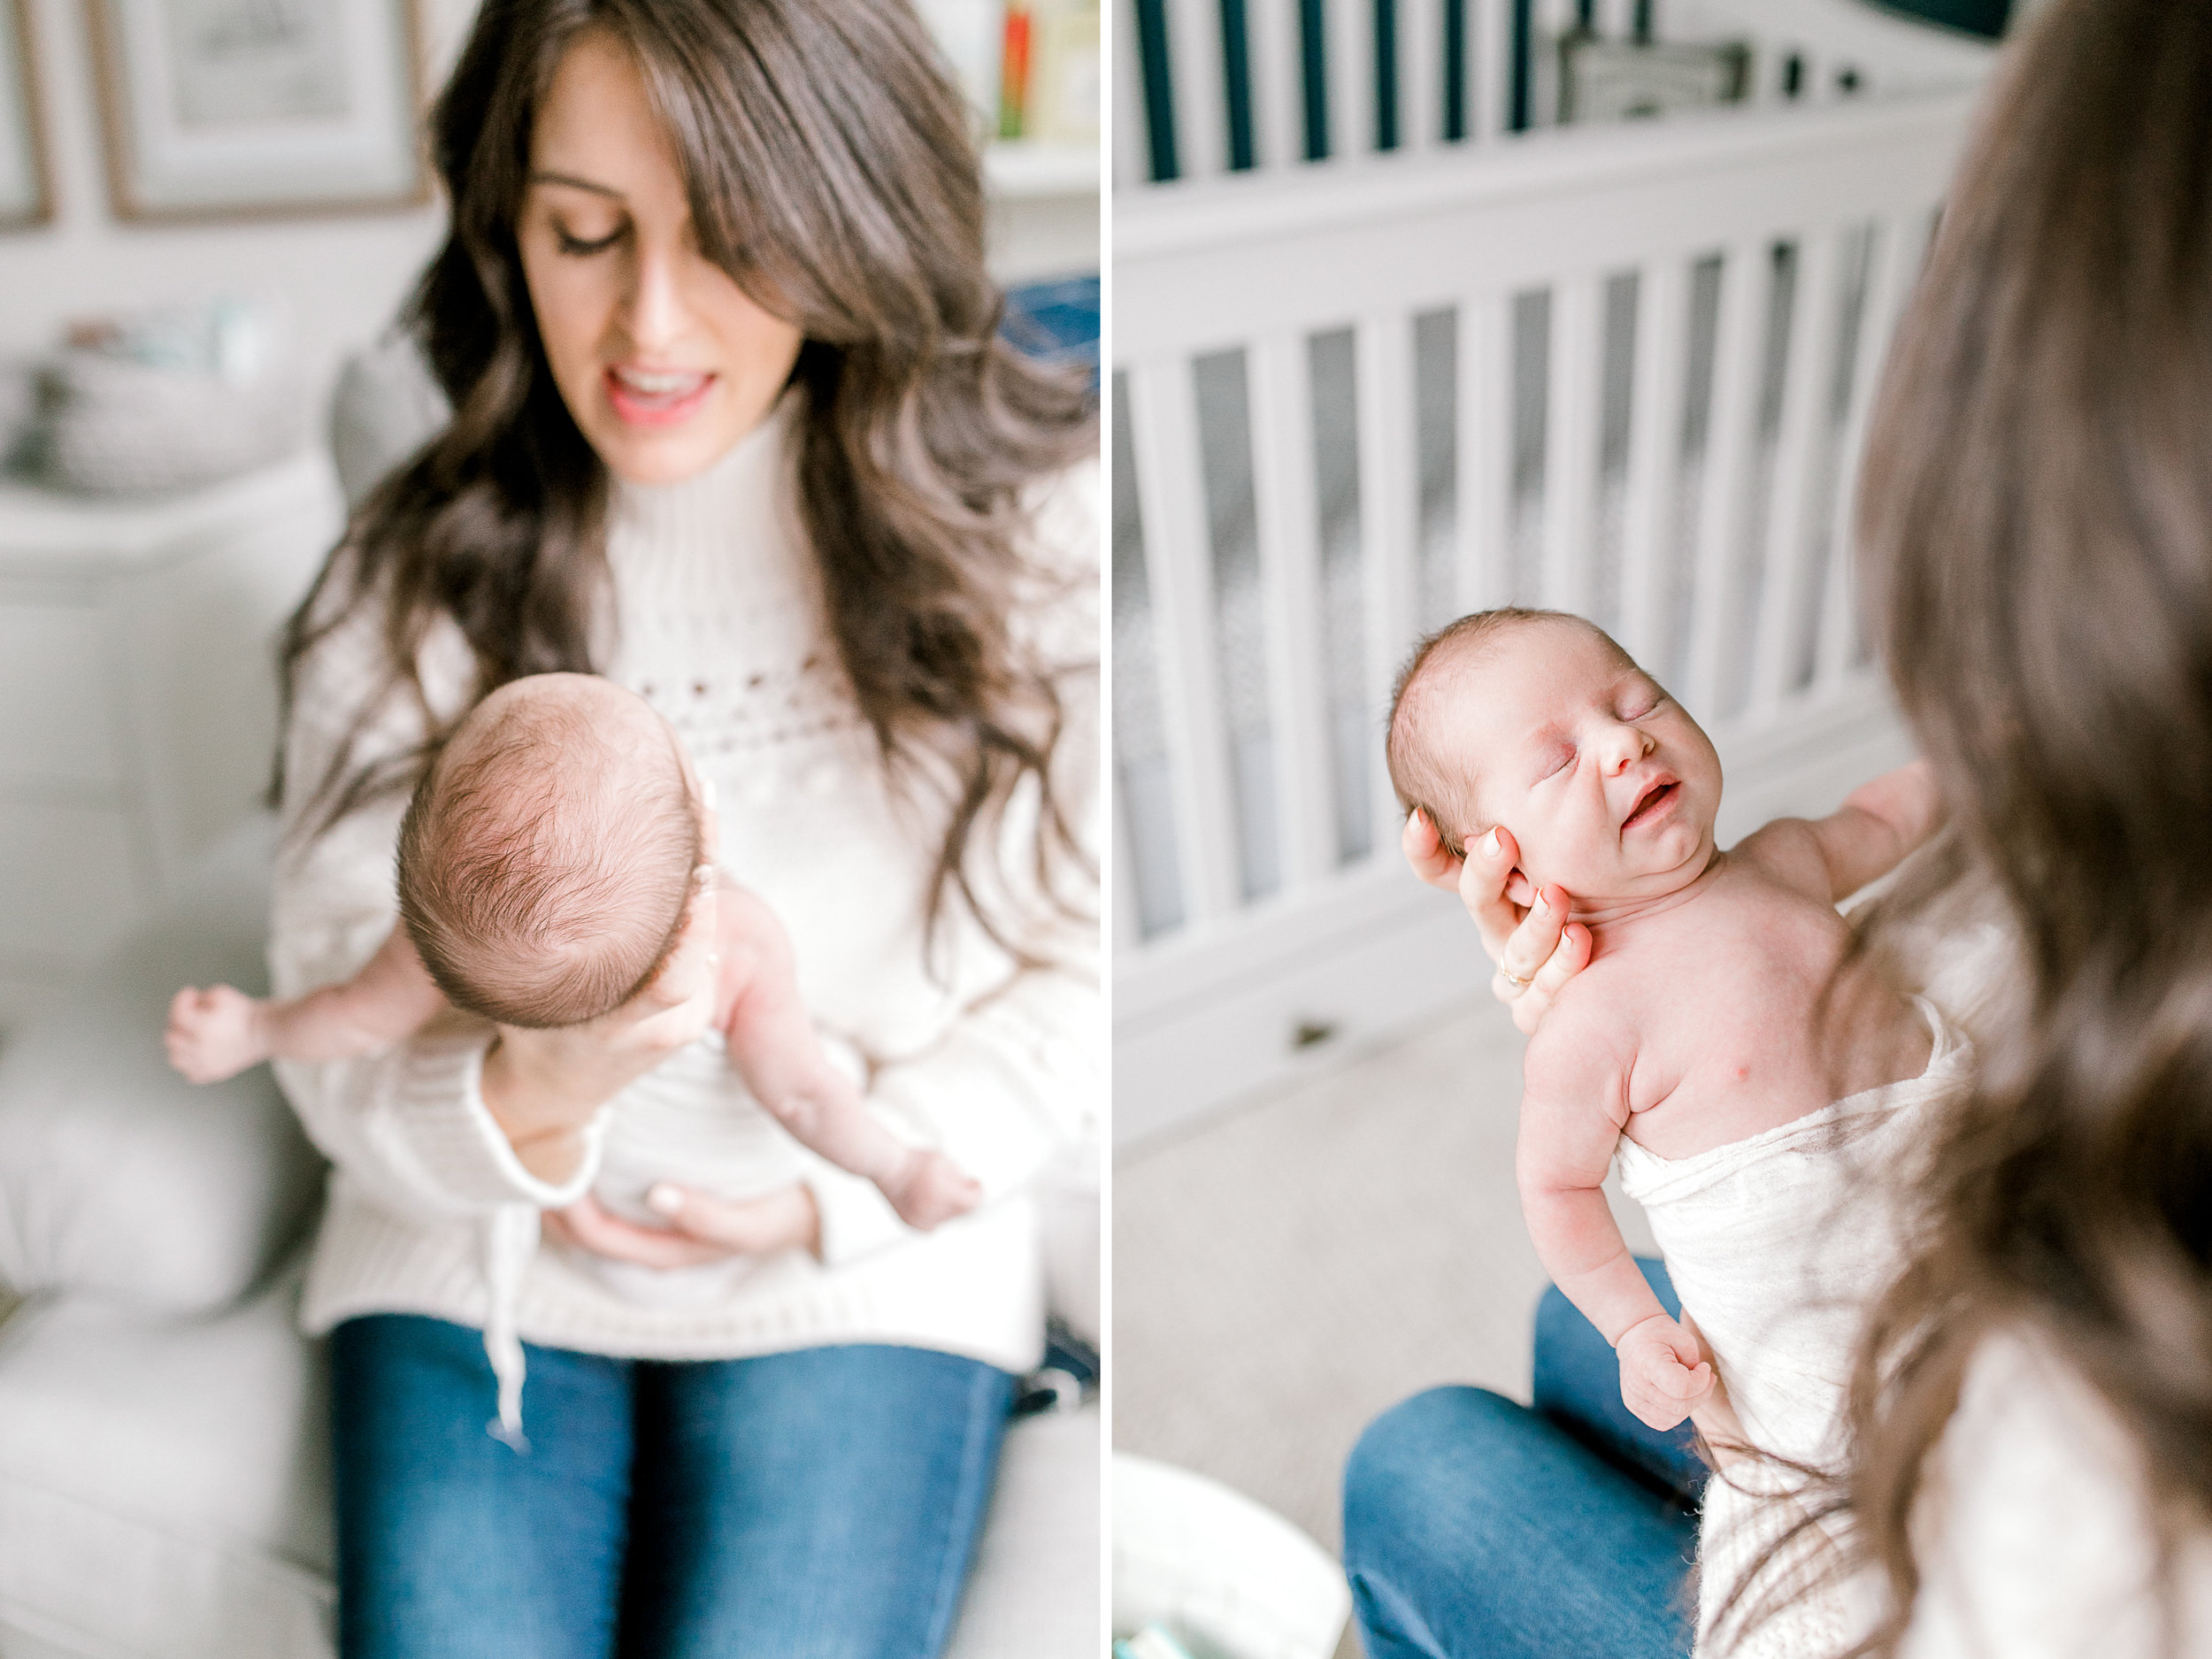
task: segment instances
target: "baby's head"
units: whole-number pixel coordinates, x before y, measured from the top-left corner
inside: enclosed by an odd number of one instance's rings
[[[454,1006],[509,1025],[545,1028],[582,1023],[621,1005],[658,970],[680,934],[702,851],[701,820],[687,759],[672,727],[642,700],[603,678],[548,673],[509,682],[467,714],[419,783],[404,818],[398,850],[401,917],[426,969]]]
[[[1505,827],[1519,848],[1519,872],[1508,893],[1525,905],[1533,885],[1557,885],[1585,904],[1660,896],[1694,880],[1709,862],[1721,787],[1719,759],[1701,729],[1596,626],[1566,613],[1504,608],[1463,618],[1422,642],[1400,677],[1386,741],[1389,770],[1402,805],[1425,810],[1455,853],[1496,826]]]

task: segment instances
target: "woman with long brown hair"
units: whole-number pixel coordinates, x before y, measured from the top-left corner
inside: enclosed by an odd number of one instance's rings
[[[488,0],[433,120],[453,223],[408,318],[453,406],[451,423],[367,500],[289,632],[273,974],[281,995],[347,977],[393,923],[393,847],[409,791],[464,712],[502,684],[542,672],[602,673],[643,696],[676,727],[720,811],[715,860],[772,908],[794,939],[809,1010],[866,1077],[871,1106],[912,1139],[941,1147],[984,1183],[978,1211],[926,1237],[905,1232],[872,1189],[763,1132],[703,1033],[713,997],[711,899],[695,901],[642,989],[588,1025],[535,1031],[448,1020],[373,1059],[280,1065],[283,1086],[334,1169],[303,1317],[331,1337],[342,1650],[348,1655],[919,1655],[939,1652],[953,1620],[1013,1388],[1041,1348],[1041,1260],[1028,1185],[1096,1116],[1102,1038],[1087,822],[1094,738],[1094,426],[1085,388],[1029,365],[997,340],[1001,298],[983,271],[980,172],[963,109],[907,0]],[[616,1214],[592,1195],[603,1159],[706,1133],[754,1133],[761,1177],[744,1192],[698,1192],[672,1166],[649,1194],[658,1225]],[[497,1417],[500,1370],[526,1378],[519,1435]]]
[[[1717,1621],[1702,1650],[1754,1655],[2148,1659],[2212,1653],[2212,8],[2163,0],[2057,0],[2016,42],[1965,162],[1882,389],[1860,488],[1860,561],[1878,635],[1901,705],[1939,778],[1956,835],[1872,924],[1873,948],[1960,903],[1998,911],[2017,940],[2017,969],[1983,1010],[1972,1087],[1943,1114],[1911,1191],[1901,1271],[1870,1310],[1849,1403],[1850,1455],[1836,1486],[1801,1489],[1699,1563]],[[1371,1427],[1347,1476],[1347,1548],[1372,1655],[1680,1653],[1686,1511],[1625,1471],[1685,1472],[1649,1440],[1455,1389],[1409,1401]],[[1502,871],[1457,867],[1411,830],[1407,849],[1425,878],[1463,887],[1527,1029],[1588,948],[1502,904]],[[1842,1548],[1808,1559],[1813,1515]],[[1699,1422],[1717,1444],[1732,1438],[1724,1403]]]

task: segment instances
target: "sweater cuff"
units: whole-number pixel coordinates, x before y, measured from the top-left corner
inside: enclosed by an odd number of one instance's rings
[[[574,1173],[556,1186],[527,1171],[481,1098],[481,1074],[489,1041],[472,1035],[444,1041],[419,1039],[403,1051],[395,1084],[393,1107],[396,1120],[417,1149],[421,1163],[452,1194],[471,1204],[526,1203],[540,1209],[561,1208],[580,1200],[595,1179],[609,1114],[604,1108],[583,1127],[581,1154]]]

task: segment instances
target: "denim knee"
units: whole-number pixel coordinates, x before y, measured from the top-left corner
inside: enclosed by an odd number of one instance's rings
[[[1466,1386],[1442,1386],[1417,1394],[1381,1414],[1366,1427],[1347,1460],[1343,1490],[1344,1552],[1347,1563],[1419,1548],[1432,1534],[1426,1523],[1432,1509],[1432,1487],[1446,1467],[1480,1458],[1479,1442],[1526,1413],[1524,1408],[1487,1391]]]

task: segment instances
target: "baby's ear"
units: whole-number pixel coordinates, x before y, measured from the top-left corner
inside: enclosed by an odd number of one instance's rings
[[[1503,890],[1504,896],[1511,902],[1524,909],[1533,907],[1536,889],[1522,871],[1517,867],[1509,873]]]

